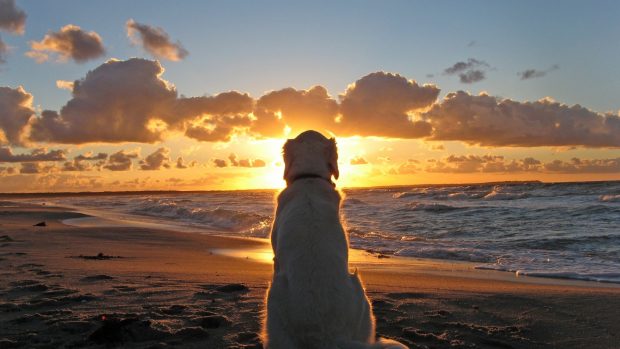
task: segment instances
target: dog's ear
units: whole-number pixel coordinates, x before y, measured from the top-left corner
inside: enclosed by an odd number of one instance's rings
[[[283,179],[287,180],[288,173],[290,172],[292,163],[292,153],[291,148],[293,144],[294,140],[295,139],[288,139],[285,143],[283,147],[283,154],[284,166],[285,164]]]
[[[329,160],[328,165],[330,173],[334,176],[335,180],[339,178],[339,170],[337,160],[338,160],[338,156],[336,142],[334,137],[329,140],[329,144],[327,150],[327,157]]]

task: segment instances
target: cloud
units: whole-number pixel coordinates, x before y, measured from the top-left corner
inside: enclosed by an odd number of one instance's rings
[[[466,62],[460,61],[456,63],[452,66],[444,70],[444,75],[458,75],[462,83],[472,83],[480,81],[485,79],[485,71],[479,68],[487,68],[490,66],[484,61],[478,60],[473,58],[469,58]]]
[[[364,158],[360,156],[355,156],[357,157],[351,158],[350,163],[352,165],[364,165],[369,163],[364,159]]]
[[[101,57],[105,54],[105,51],[101,37],[94,31],[88,32],[83,31],[79,26],[69,24],[63,27],[57,32],[48,32],[40,42],[34,41],[30,41],[31,50],[26,53],[27,56],[33,58],[39,63],[49,60],[51,53],[58,54],[58,61],[65,61],[71,58],[78,63],[83,63],[87,61]]]
[[[15,168],[14,167],[10,167],[0,166],[0,176],[11,175],[15,174],[17,172]]]
[[[253,159],[255,160],[247,159],[237,159],[237,154],[231,153],[228,158],[230,162],[230,166],[235,167],[256,168],[261,167],[265,167],[266,165],[265,161],[260,159]],[[227,167],[225,160],[215,159],[214,162],[217,167]]]
[[[521,80],[525,80],[529,79],[542,77],[546,75],[546,74],[555,70],[559,69],[559,65],[556,64],[551,67],[545,70],[530,69],[520,72],[516,74],[520,76]]]
[[[14,0],[0,0],[0,29],[11,33],[18,34],[22,34],[24,33],[26,17],[27,17],[24,11],[16,7]]]
[[[178,98],[176,89],[172,84],[160,77],[164,71],[159,62],[135,58],[124,61],[111,60],[88,72],[85,78],[74,82],[71,100],[58,112],[46,110],[32,124],[31,139],[35,141],[76,144],[98,142],[114,143],[129,142],[153,143],[162,140],[167,131],[183,131],[189,137],[204,141],[229,141],[233,135],[241,129],[249,127],[251,120],[249,116],[253,107],[253,100],[250,96],[234,91],[221,93],[215,96],[208,96],[188,98]]]
[[[6,56],[8,53],[9,49],[8,47],[4,42],[0,36],[0,64],[2,64],[6,63]]]
[[[92,164],[87,161],[83,160],[79,160],[76,158],[74,158],[73,161],[68,161],[64,163],[62,168],[61,170],[66,172],[75,171],[83,172],[86,171],[90,171],[94,169],[95,168],[99,168],[99,166],[95,165],[94,167]]]
[[[181,44],[180,42],[173,43],[166,32],[162,28],[154,27],[136,22],[131,18],[126,24],[127,34],[128,36],[134,44],[141,44],[145,51],[157,58],[178,61],[184,59],[189,53]]]
[[[56,82],[56,86],[60,89],[65,89],[71,91],[73,91],[74,86],[74,82],[70,81],[61,80],[57,80]]]
[[[191,161],[189,164],[185,162],[183,158],[180,156],[179,156],[176,161],[175,167],[178,169],[184,169],[192,167],[194,167],[198,164],[197,163],[196,161]]]
[[[26,163],[21,163],[20,174],[43,174],[52,173],[58,171],[57,167],[53,165],[48,165],[37,162],[24,162]]]
[[[392,174],[415,174],[419,172],[420,170],[419,165],[419,161],[412,159],[408,159],[407,162],[401,164],[395,169],[393,169],[389,172]]]
[[[11,148],[6,147],[0,147],[0,163],[5,162],[27,162],[50,161],[62,161],[66,160],[66,150],[52,150],[48,152],[45,148],[34,149],[28,154],[14,154]]]
[[[337,126],[335,120],[338,114],[338,103],[328,95],[327,90],[321,86],[315,86],[305,90],[298,90],[291,88],[287,88],[267,93],[258,99],[253,113],[256,118],[252,125],[252,132],[263,137],[277,137],[281,136],[286,126],[290,127],[292,133],[298,133],[308,129],[329,130],[335,130]]]
[[[88,153],[78,155],[74,157],[74,160],[83,161],[83,160],[90,161],[106,160],[108,156],[108,154],[106,153],[102,153],[94,154],[91,152],[86,152]]]
[[[249,116],[253,109],[254,101],[249,95],[234,91],[230,91],[213,96],[208,96],[188,98],[181,98],[172,106],[174,112],[165,120],[170,123],[172,128],[185,129],[185,136],[202,141],[215,142],[229,142],[234,134],[243,132],[243,130],[249,127],[252,121]]]
[[[424,171],[434,173],[504,173],[527,172],[554,173],[616,173],[620,172],[620,158],[604,159],[584,159],[574,158],[569,161],[556,160],[546,163],[531,157],[510,160],[498,155],[451,155],[442,159],[432,159],[428,160]]]
[[[228,167],[228,164],[226,160],[222,159],[213,159],[213,163],[215,167],[221,168]]]
[[[577,105],[569,106],[545,99],[534,102],[520,102],[507,99],[501,99],[484,94],[474,96],[462,91],[447,94],[442,102],[436,104],[422,116],[433,126],[432,140],[453,140],[485,146],[519,146],[523,147],[550,146],[620,147],[620,116],[608,114],[603,115]]]
[[[459,78],[461,83],[465,83],[468,84],[473,83],[484,80],[486,78],[485,73],[484,71],[480,70],[470,70],[466,72],[459,74]]]
[[[544,165],[544,169],[549,172],[570,173],[620,173],[620,156],[619,158],[603,159],[584,159],[574,158],[569,161],[565,161],[555,160]]]
[[[169,112],[169,107],[176,102],[176,90],[167,81],[160,79],[163,69],[158,62],[140,59],[131,59],[126,61],[111,60],[88,72],[84,79],[75,81],[72,93],[73,97],[58,113],[53,111],[44,111],[40,118],[35,119],[32,126],[31,138],[36,141],[78,144],[92,142],[118,143],[123,142],[139,142],[150,143],[161,140],[163,130],[149,129],[149,122]]]
[[[140,162],[140,168],[143,170],[158,170],[162,168],[167,168],[167,169],[171,167],[170,148],[163,147],[158,149],[152,153],[142,160]]]
[[[124,150],[121,150],[112,154],[109,158],[107,163],[103,167],[106,169],[113,171],[126,171],[132,169],[132,159],[136,159],[139,155],[137,151],[128,152]]]
[[[348,87],[341,96],[340,112],[341,116],[337,130],[339,136],[378,136],[400,138],[417,138],[430,135],[431,129],[430,124],[421,120],[412,120],[410,114],[423,108],[427,108],[435,102],[440,90],[432,85],[418,85],[414,80],[408,80],[400,75],[382,72],[376,72],[363,77]]]
[[[8,87],[0,87],[0,144],[4,144],[23,145],[25,140],[27,126],[34,115],[32,104],[33,97],[20,86],[15,89]]]

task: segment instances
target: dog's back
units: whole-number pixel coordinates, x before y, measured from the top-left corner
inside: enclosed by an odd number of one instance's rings
[[[334,348],[339,340],[352,339],[362,342],[370,340],[374,331],[369,304],[357,275],[350,275],[348,269],[348,246],[345,233],[339,221],[339,209],[340,196],[329,183],[320,179],[304,179],[293,184],[283,191],[278,198],[278,209],[272,232],[272,243],[275,255],[274,278],[268,297],[267,332],[270,336],[269,348]],[[285,342],[281,344],[280,339],[285,337]],[[280,331],[288,332],[275,334]]]
[[[267,313],[263,338],[266,349],[320,348],[406,348],[399,343],[383,341],[375,343],[373,318],[371,308],[358,275],[348,273],[348,240],[341,224],[339,211],[341,198],[330,177],[338,178],[337,156],[335,140],[326,138],[314,131],[307,131],[285,144],[284,151],[286,188],[280,193],[271,236],[272,246],[275,254],[273,280],[267,295]]]

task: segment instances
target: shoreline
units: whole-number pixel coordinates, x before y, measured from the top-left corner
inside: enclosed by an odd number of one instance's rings
[[[519,272],[481,267],[479,263],[466,261],[389,255],[362,249],[350,248],[349,264],[353,267],[360,267],[373,268],[378,266],[385,271],[390,270],[397,272],[401,269],[412,267],[430,273],[462,272],[461,277],[472,278],[478,278],[482,277],[499,281],[534,284],[569,286],[615,288],[620,289],[620,283],[605,281],[588,280],[558,276],[559,277],[519,274]],[[51,206],[35,204],[28,204],[33,208],[50,209],[74,212],[84,216],[64,219],[59,222],[65,225],[80,228],[135,228],[154,229],[167,232],[198,234],[236,240],[238,239],[258,242],[261,246],[250,250],[238,249],[222,249],[225,251],[214,251],[222,255],[237,258],[244,258],[249,257],[261,263],[271,264],[273,256],[269,239],[262,238],[227,235],[217,231],[194,227],[190,225],[168,224],[157,222],[147,217],[125,217],[121,214],[100,216],[101,211],[68,206]],[[6,207],[0,206],[0,210]],[[137,220],[131,218],[142,218]]]

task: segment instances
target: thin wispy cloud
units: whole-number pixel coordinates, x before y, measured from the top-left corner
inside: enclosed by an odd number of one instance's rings
[[[134,44],[141,45],[146,52],[155,57],[160,59],[164,59],[172,61],[178,61],[184,59],[189,53],[182,45],[179,41],[173,42],[168,35],[162,28],[136,22],[132,18],[126,22],[127,35]]]
[[[543,77],[549,73],[551,72],[559,69],[559,65],[556,64],[545,70],[529,69],[517,73],[518,76],[520,76],[521,80],[526,80],[530,79]]]
[[[58,32],[48,32],[41,41],[34,41],[30,42],[31,50],[25,54],[34,59],[39,63],[43,63],[51,59],[55,54],[57,61],[64,62],[71,59],[78,63],[83,63],[87,61],[102,57],[105,53],[105,49],[101,37],[94,31],[88,32],[84,31],[78,26],[70,24],[63,27]]]

